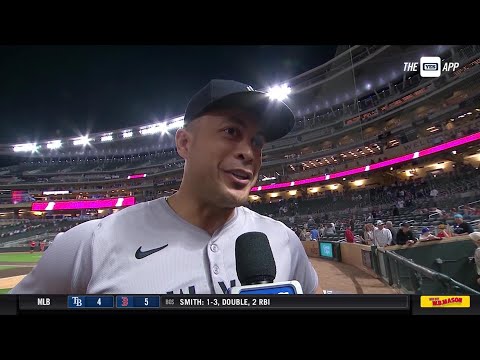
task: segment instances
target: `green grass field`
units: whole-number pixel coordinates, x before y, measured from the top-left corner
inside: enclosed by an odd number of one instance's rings
[[[6,294],[12,289],[0,289],[0,294]]]
[[[16,268],[16,266],[0,265],[0,271],[3,270],[14,268]]]
[[[42,256],[44,254],[42,253],[33,253],[31,254],[27,252],[28,253],[0,253],[0,262],[10,262],[15,263],[24,262],[28,263],[29,262],[38,262]]]

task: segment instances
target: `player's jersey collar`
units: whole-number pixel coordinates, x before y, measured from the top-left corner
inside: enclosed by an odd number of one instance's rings
[[[193,230],[193,231],[202,233],[203,235],[208,234],[209,238],[210,236],[206,231],[190,223],[181,217],[171,208],[166,199],[166,196],[153,201],[158,203],[172,218],[179,222],[183,225]],[[216,237],[220,233],[233,227],[235,223],[239,220],[240,213],[242,213],[239,207],[234,209],[234,214],[225,224],[215,231],[212,237]]]

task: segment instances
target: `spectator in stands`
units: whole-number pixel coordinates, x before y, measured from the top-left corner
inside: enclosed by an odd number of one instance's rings
[[[309,226],[312,225],[316,224],[315,223],[315,222],[312,216],[310,215],[309,215],[307,223]]]
[[[475,243],[477,247],[477,248],[474,253],[474,259],[476,267],[476,271],[478,276],[477,281],[478,285],[480,285],[480,232],[471,232],[470,237]]]
[[[472,225],[468,223],[463,220],[463,215],[457,213],[454,217],[455,223],[453,227],[453,231],[455,235],[456,236],[469,234],[473,232],[474,231]]]
[[[433,235],[428,227],[425,227],[422,229],[422,233],[419,238],[419,241],[426,241],[435,240],[439,240],[442,238],[434,235]]]
[[[398,205],[394,205],[393,210],[393,216],[399,216],[400,214],[399,215],[399,210],[397,206]]]
[[[347,226],[345,233],[345,235],[346,241],[350,243],[354,243],[355,241],[355,237],[351,229],[351,226]]]
[[[373,244],[374,240],[374,229],[375,229],[372,223],[369,223],[365,224],[363,236],[361,238],[362,243],[365,244],[369,245]]]
[[[321,224],[319,228],[318,227],[319,235],[320,237],[324,237],[325,235],[325,229],[326,231],[324,224]]]
[[[317,230],[317,226],[314,226],[312,230],[310,232],[311,236],[311,240],[317,241],[318,239],[319,241],[319,231]]]
[[[311,234],[311,232],[307,230],[305,236],[305,241],[312,241]]]
[[[30,243],[30,253],[33,253],[34,251],[36,246],[36,242],[32,240]]]
[[[327,226],[325,231],[325,235],[334,235],[336,234],[334,224],[332,223],[327,223]]]
[[[438,189],[437,191],[434,187],[430,192],[430,197],[433,197],[434,198],[438,196]]]
[[[389,230],[390,230],[392,237],[392,244],[396,244],[396,238],[398,230],[393,227],[393,225],[392,221],[387,221],[385,225],[385,227]]]
[[[304,229],[303,227],[300,233],[300,236],[299,237],[301,241],[306,241],[307,239],[307,230],[304,226]]]
[[[405,222],[401,224],[401,227],[397,234],[396,240],[396,244],[399,245],[403,245],[407,244],[408,245],[413,244],[418,241],[414,236],[413,233],[410,228],[410,224],[406,222]]]
[[[448,232],[446,228],[448,227],[444,224],[439,224],[438,227],[437,237],[442,238],[448,238],[452,236],[448,233]]]
[[[384,225],[383,221],[379,220],[378,222],[377,220],[377,227],[374,231],[373,235],[374,239],[374,243],[376,246],[383,247],[391,245],[392,239],[392,235],[389,229],[385,228],[385,223]]]

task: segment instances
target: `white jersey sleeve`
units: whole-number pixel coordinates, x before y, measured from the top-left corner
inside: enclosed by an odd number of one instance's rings
[[[305,294],[315,294],[316,289],[318,286],[318,276],[310,261],[300,240],[294,231],[285,226],[289,239],[288,243],[289,245],[292,258],[293,269],[293,274],[292,279],[299,281]]]
[[[52,244],[46,251],[34,269],[19,283],[10,291],[10,294],[53,294],[86,293],[87,288],[92,272],[92,244],[95,232],[101,220],[93,220],[81,224],[64,233],[58,234]]]

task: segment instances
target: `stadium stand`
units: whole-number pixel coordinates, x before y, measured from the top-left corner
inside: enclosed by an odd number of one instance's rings
[[[363,167],[477,133],[480,126],[480,47],[467,45],[435,47],[417,46],[358,45],[348,49],[340,49],[333,60],[287,81],[292,88],[291,105],[296,115],[295,129],[284,138],[265,146],[263,163],[257,186],[294,181]],[[79,200],[133,196],[140,202],[173,193],[182,179],[183,161],[175,152],[172,134],[181,117],[165,122],[165,128],[156,124],[138,126],[130,129],[112,129],[112,141],[100,141],[101,134],[88,134],[95,146],[75,146],[72,138],[61,139],[62,146],[56,149],[47,148],[45,141],[36,153],[13,152],[12,144],[0,145],[0,154],[14,156],[18,164],[0,169],[0,190],[25,191],[31,200],[13,204],[8,194],[1,195],[0,201],[6,218],[46,218],[46,213],[34,215],[30,208],[32,200],[44,201]],[[455,148],[458,155],[445,151],[428,158],[405,162],[364,176],[356,175],[333,181],[325,181],[279,191],[275,199],[268,190],[252,193],[251,208],[263,214],[270,215],[288,223],[291,212],[302,223],[309,215],[326,222],[325,216],[344,229],[348,218],[355,218],[355,235],[359,234],[372,211],[384,215],[383,221],[391,220],[396,224],[408,217],[416,226],[422,226],[426,215],[433,227],[439,220],[419,211],[438,207],[449,215],[443,220],[450,221],[451,210],[479,199],[477,140]],[[442,74],[439,78],[422,78],[418,73],[391,71],[391,67],[426,52],[434,53],[446,61],[456,61],[461,65],[455,72]],[[43,191],[68,191],[67,194],[44,196]],[[88,209],[69,214],[75,217],[86,216]],[[430,165],[445,163],[442,169],[427,170]],[[400,215],[392,216],[392,208],[396,203]],[[428,195],[434,188],[438,193],[434,200]],[[141,174],[137,180],[127,179],[132,174]],[[288,190],[297,190],[296,196],[289,196]],[[281,206],[287,206],[287,214],[280,212]],[[343,229],[334,236],[343,237]],[[93,216],[100,216],[99,212],[92,211]]]

